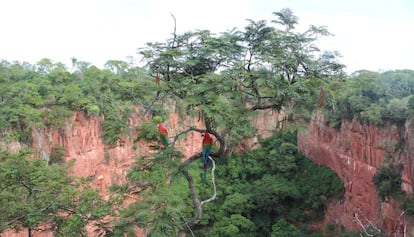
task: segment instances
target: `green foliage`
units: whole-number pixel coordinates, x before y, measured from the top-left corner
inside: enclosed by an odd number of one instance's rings
[[[82,91],[79,85],[75,84],[69,84],[63,88],[63,92],[59,95],[57,102],[62,105],[66,105],[71,109],[81,108],[83,105],[83,100]]]
[[[152,97],[156,92],[155,87],[145,75],[143,70],[124,62],[111,62],[107,65],[112,71],[99,69],[87,63],[74,60],[73,73],[69,72],[62,63],[55,63],[48,59],[42,59],[37,65],[20,64],[16,62],[12,64],[5,61],[0,62],[0,73],[3,77],[0,81],[0,130],[13,129],[20,131],[19,140],[30,143],[26,133],[30,133],[30,130],[36,127],[50,126],[56,128],[62,126],[72,111],[82,111],[89,115],[97,116],[102,115],[109,120],[105,125],[105,141],[112,144],[119,140],[124,135],[128,115],[132,111],[126,112],[126,107],[132,108],[131,103],[138,105],[145,105],[151,103]]]
[[[103,125],[104,128],[102,136],[103,137],[106,144],[114,145],[122,138],[123,132],[125,132],[127,128],[127,126],[125,122],[121,120],[117,117],[113,117],[112,119],[109,118],[104,120]]]
[[[165,108],[165,105],[157,103],[153,105],[148,112],[155,118],[157,118],[158,117],[162,122],[167,120],[168,119],[170,115],[170,111]]]
[[[264,212],[278,216],[279,215],[283,215],[285,210],[284,209],[283,202],[290,199],[293,200],[299,197],[298,187],[294,185],[290,182],[281,177],[273,176],[268,174],[253,182],[250,193],[255,193],[260,194],[253,201],[256,210],[260,212]]]
[[[378,192],[382,199],[395,198],[401,202],[400,206],[409,216],[414,216],[414,199],[413,195],[402,192],[401,188],[402,178],[401,179],[402,168],[403,168],[401,164],[393,164],[390,159],[386,159],[384,164],[376,173],[373,178],[373,182]]]
[[[98,192],[81,183],[77,184],[67,173],[67,166],[47,165],[45,160],[38,158],[30,158],[31,152],[27,151],[23,151],[19,153],[12,153],[4,151],[0,151],[0,198],[0,232],[10,228],[16,230],[23,228],[36,229],[45,224],[50,224],[53,231],[59,236],[81,236],[85,231],[85,225],[94,220],[98,220],[110,212],[109,206],[99,197]]]
[[[306,205],[307,205],[317,210],[322,210],[327,197],[332,196],[339,198],[342,198],[343,193],[344,189],[343,184],[337,175],[331,170],[327,167],[319,165],[316,165],[311,161],[307,159],[303,159],[300,163],[301,170],[307,173],[299,178],[299,183],[301,183],[302,191],[306,197],[304,201]],[[313,216],[314,218],[318,218],[317,216]]]
[[[207,30],[202,30],[176,35],[162,43],[149,43],[140,52],[150,71],[161,75],[161,83],[157,95],[160,100],[166,97],[176,101],[182,115],[197,116],[202,119],[208,128],[224,131],[228,144],[232,146],[239,143],[240,139],[253,135],[256,131],[252,128],[249,118],[253,111],[266,109],[279,110],[287,106],[297,118],[305,117],[309,120],[310,114],[316,103],[318,89],[322,82],[329,77],[335,79],[343,76],[342,65],[338,62],[335,53],[320,53],[314,42],[320,37],[330,35],[324,27],[311,26],[304,33],[293,30],[298,22],[295,17],[289,9],[284,9],[274,13],[276,20],[270,22],[249,20],[247,26],[240,30],[233,30],[219,34],[214,34]]]
[[[70,115],[71,115],[71,111],[65,107],[61,106],[53,106],[53,107],[45,109],[42,114],[43,121],[45,126],[49,126],[55,128],[60,128],[67,120]]]
[[[298,230],[295,226],[284,219],[280,219],[272,226],[272,230],[271,237],[284,237],[297,236],[299,235],[299,231]]]
[[[299,153],[295,145],[296,141],[296,133],[283,132],[276,134],[271,138],[261,141],[261,148],[247,153],[233,156],[218,161],[219,168],[216,172],[216,177],[220,194],[212,206],[208,206],[204,213],[205,217],[195,232],[203,233],[207,236],[224,236],[228,233],[238,235],[241,231],[240,226],[234,225],[228,220],[234,215],[242,216],[254,224],[254,228],[245,230],[245,234],[249,236],[309,236],[313,233],[307,229],[300,229],[297,223],[310,223],[323,217],[323,207],[327,198],[333,196],[341,197],[343,184],[336,174],[326,167],[317,166]]]
[[[18,132],[16,131],[9,131],[11,132],[3,133],[3,138],[6,142],[19,141],[20,136]]]
[[[130,131],[128,126],[127,121],[132,110],[132,108],[128,106],[121,106],[110,112],[108,112],[107,116],[103,122],[103,131],[102,136],[107,144],[113,145],[115,144],[126,136],[130,134]]]
[[[401,176],[403,165],[390,163],[390,159],[387,159],[384,165],[376,173],[373,178],[373,182],[378,192],[382,199],[393,198],[398,199],[401,203],[401,207],[409,216],[414,216],[414,198],[412,195],[408,194],[402,192],[401,187],[402,180]]]
[[[318,236],[307,228],[300,227],[297,223],[311,223],[322,218],[324,203],[328,197],[341,195],[343,185],[339,178],[328,168],[317,166],[300,154],[296,146],[296,132],[283,132],[275,134],[272,138],[261,141],[261,148],[247,153],[216,159],[216,181],[218,193],[217,199],[213,202],[203,206],[203,214],[201,223],[191,228],[195,235],[202,236]],[[149,236],[176,236],[178,231],[190,231],[182,224],[193,217],[192,201],[188,195],[187,181],[178,170],[181,154],[176,152],[172,146],[154,153],[154,157],[140,157],[128,175],[129,186],[113,188],[114,193],[121,195],[132,193],[139,195],[139,202],[133,203],[122,210],[113,225],[112,232],[113,236],[125,234],[133,237],[133,228],[138,227],[144,228]],[[200,200],[208,199],[212,194],[211,184],[203,183],[201,175],[201,160],[185,167],[191,174]],[[145,125],[152,129],[156,123],[152,122]]]
[[[399,165],[388,164],[388,165],[381,167],[373,177],[373,181],[380,195],[383,199],[392,195],[396,195],[401,194],[401,181],[402,183],[401,177],[402,167],[403,166]]]
[[[156,119],[153,119],[155,120],[143,122],[137,129],[138,133],[138,140],[141,139],[143,139],[147,141],[159,141],[160,143],[159,131],[158,133],[157,125],[158,123]]]
[[[229,193],[223,203],[222,208],[223,211],[231,211],[227,214],[235,213],[233,214],[249,214],[248,210],[252,209],[255,205],[253,204],[249,194],[247,193],[242,193],[236,192],[234,193]]]
[[[154,116],[152,120],[153,120],[153,122],[158,124],[159,123],[165,122],[164,121],[164,119],[160,116]]]
[[[55,164],[62,164],[66,161],[64,159],[65,151],[64,147],[57,145],[55,145],[52,150],[50,154],[49,160],[48,164],[50,165]]]
[[[144,228],[149,236],[176,236],[176,230],[182,228],[184,207],[183,192],[178,190],[184,186],[168,185],[167,180],[171,181],[174,176],[181,159],[182,155],[170,147],[168,147],[155,155],[153,159],[144,157],[140,158],[128,174],[128,181],[134,185],[130,188],[137,188],[141,189],[139,195],[141,200],[129,205],[120,211],[120,217],[113,225],[113,236],[119,236],[125,234],[128,236],[136,236],[132,230],[136,227]]]
[[[58,127],[63,125],[65,115],[74,110],[83,112],[89,115],[102,115],[105,119],[103,137],[106,144],[115,144],[131,134],[127,123],[137,104],[143,116],[149,115],[157,118],[138,127],[138,139],[158,141],[156,124],[160,119],[165,122],[170,112],[165,107],[166,101],[175,101],[181,115],[188,117],[198,117],[209,131],[217,131],[225,143],[220,145],[231,150],[245,138],[257,134],[251,122],[251,116],[257,110],[288,110],[295,122],[309,119],[311,111],[319,106],[317,102],[322,88],[327,87],[327,107],[336,126],[344,115],[379,123],[384,116],[392,118],[407,114],[412,109],[406,97],[412,94],[410,81],[407,77],[388,75],[397,86],[377,87],[376,74],[360,74],[363,84],[356,80],[339,81],[343,76],[342,65],[338,62],[336,52],[321,53],[314,43],[322,36],[328,36],[329,32],[323,27],[311,26],[303,33],[294,29],[299,20],[288,8],[274,13],[275,18],[272,22],[248,20],[247,27],[213,35],[208,29],[174,35],[163,43],[149,43],[140,52],[147,63],[148,72],[122,61],[112,60],[107,62],[103,70],[74,58],[71,73],[61,64],[45,58],[35,65],[0,63],[0,129],[18,129],[18,139],[29,141],[31,128],[46,126]],[[206,236],[263,236],[295,234],[312,236],[311,231],[298,223],[309,223],[321,217],[325,199],[341,192],[343,184],[330,170],[315,166],[297,151],[295,133],[282,133],[261,142],[262,148],[229,157],[223,156],[217,162],[220,167],[217,171],[219,196],[216,201],[204,207],[203,220],[192,229],[198,234]],[[187,181],[180,175],[178,168],[183,156],[171,146],[155,153],[150,157],[141,157],[128,174],[128,185],[113,189],[119,200],[126,194],[139,195],[139,201],[117,210],[118,215],[110,228],[111,236],[134,236],[134,227],[143,227],[149,236],[176,236],[177,232],[186,229],[182,224],[193,216],[192,204],[187,192]],[[100,217],[105,211],[89,203],[95,195],[92,190],[78,196],[71,188],[71,193],[60,196],[62,203],[74,203],[75,207],[70,205],[71,216],[54,216],[54,222],[59,236],[83,234],[84,216]],[[201,183],[199,164],[184,166],[195,178],[198,195],[203,198],[211,195],[209,184]],[[56,147],[53,154],[53,163],[62,156],[62,150]],[[393,107],[382,107],[396,95],[399,100],[392,101]],[[158,86],[152,75],[161,74],[161,82]],[[381,108],[370,104],[377,101],[381,102]],[[53,195],[46,198],[55,200]]]
[[[340,83],[336,82],[332,82],[328,83],[328,98],[329,102],[326,107],[326,116],[329,123],[337,127],[341,119],[358,119],[362,121],[372,122],[378,125],[384,125],[386,121],[390,121],[400,125],[413,115],[412,103],[410,104],[414,90],[414,71],[410,70],[398,70],[394,71],[387,71],[382,73],[366,71],[359,71],[355,73],[349,78]]]
[[[386,108],[389,118],[397,123],[402,124],[404,123],[407,117],[406,113],[407,115],[409,97],[405,97],[401,98],[403,99],[395,98],[391,99],[388,103],[386,107]],[[413,79],[414,81],[414,76]]]
[[[208,236],[221,237],[230,237],[234,236],[251,237],[257,236],[255,230],[255,225],[252,221],[245,217],[239,214],[231,214],[230,217],[223,217],[223,219],[219,222],[214,227],[213,233]]]
[[[384,108],[377,104],[369,104],[365,109],[363,113],[361,113],[361,118],[365,120],[366,121],[374,123],[378,125],[384,125],[384,120],[383,122],[382,116],[384,113]]]
[[[315,99],[315,90],[326,77],[341,77],[343,65],[337,62],[335,54],[329,53],[320,54],[313,43],[320,37],[330,35],[325,28],[312,26],[304,32],[297,32],[293,30],[298,20],[284,21],[288,19],[296,19],[290,10],[285,9],[274,14],[277,19],[271,22],[248,20],[249,24],[243,29],[214,34],[207,30],[203,30],[175,35],[164,43],[150,43],[140,51],[144,59],[148,64],[148,72],[123,61],[109,60],[103,70],[74,58],[70,73],[64,65],[45,58],[34,65],[4,62],[0,63],[1,86],[0,93],[0,128],[22,130],[45,126],[61,126],[67,113],[62,109],[83,111],[89,115],[103,115],[106,121],[104,125],[104,139],[107,144],[114,144],[126,134],[127,115],[124,108],[133,105],[138,105],[145,109],[144,115],[160,116],[166,121],[169,112],[161,102],[173,99],[180,106],[182,114],[203,118],[209,128],[215,129],[220,128],[226,134],[229,145],[237,144],[241,138],[255,134],[248,117],[253,110],[272,109],[280,110],[284,106],[296,105],[294,114],[299,117],[303,115],[309,117],[310,106]],[[162,83],[158,86],[149,74],[161,74]]]
[[[409,216],[414,216],[414,197],[411,195],[405,195],[401,197],[400,198],[401,202],[402,200],[401,208],[403,208]]]

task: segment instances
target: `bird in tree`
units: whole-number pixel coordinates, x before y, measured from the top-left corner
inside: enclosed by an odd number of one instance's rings
[[[205,132],[202,136],[204,137],[202,141],[202,147],[203,165],[204,172],[203,177],[204,181],[206,181],[206,176],[208,164],[209,155],[210,155],[213,142],[213,140],[209,133],[207,132]]]
[[[158,123],[158,130],[160,135],[160,139],[162,143],[164,146],[165,147],[169,146],[168,145],[168,130],[160,123]]]

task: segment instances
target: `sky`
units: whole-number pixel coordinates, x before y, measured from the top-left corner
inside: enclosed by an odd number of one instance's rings
[[[193,30],[209,30],[215,33],[223,32],[236,27],[242,30],[247,24],[247,19],[269,21],[275,18],[272,13],[288,7],[299,19],[298,30],[305,30],[309,25],[326,26],[332,36],[321,39],[316,43],[321,50],[338,51],[342,56],[339,61],[346,66],[346,72],[351,73],[358,70],[381,71],[403,69],[414,69],[414,0],[211,0],[205,1],[195,0],[0,0],[0,60],[27,62],[34,64],[44,58],[70,66],[72,58],[91,63],[101,69],[107,60],[139,61],[138,48],[144,47],[147,42],[163,42],[171,36],[174,26],[173,14],[176,20],[177,34]]]

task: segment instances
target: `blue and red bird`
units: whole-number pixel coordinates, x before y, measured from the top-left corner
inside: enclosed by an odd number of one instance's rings
[[[161,141],[165,148],[166,146],[167,148],[169,140],[168,135],[168,130],[160,123],[158,123],[158,129],[160,136]]]
[[[209,133],[207,132],[205,132],[203,136],[205,136],[204,137],[202,141],[202,150],[203,162],[204,176],[203,174],[204,181],[206,180],[206,176],[208,164],[209,157],[210,155],[213,142],[213,140]]]

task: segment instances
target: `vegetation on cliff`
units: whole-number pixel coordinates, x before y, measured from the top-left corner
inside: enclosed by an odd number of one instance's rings
[[[326,84],[326,103],[324,109],[324,115],[329,125],[333,127],[340,128],[342,121],[355,119],[362,123],[371,123],[380,126],[397,125],[399,133],[399,139],[397,143],[391,147],[384,147],[387,156],[382,166],[378,169],[377,174],[373,177],[373,181],[380,196],[383,200],[393,198],[398,199],[401,203],[401,207],[408,215],[414,215],[413,207],[414,205],[414,199],[411,194],[404,194],[401,189],[403,164],[398,155],[404,153],[405,141],[405,126],[406,122],[414,117],[414,70],[396,70],[383,72],[358,71],[341,81],[331,81]]]
[[[172,150],[169,148],[157,154],[152,162],[140,158],[135,166],[128,175],[129,180],[128,185],[112,188],[118,192],[136,193],[138,186],[141,190],[138,195],[144,200],[132,204],[122,210],[114,226],[113,236],[118,236],[122,233],[132,232],[136,226],[144,228],[152,236],[175,236],[178,229],[197,236],[293,236],[320,236],[311,229],[310,225],[324,217],[324,204],[328,197],[336,196],[340,197],[343,190],[343,184],[336,174],[327,168],[316,165],[299,153],[296,144],[296,132],[284,132],[276,134],[272,137],[261,142],[262,147],[256,150],[250,150],[243,154],[228,155],[216,159],[217,167],[215,175],[218,195],[216,200],[203,207],[203,214],[200,221],[191,226],[184,225],[193,217],[192,199],[188,194],[187,179],[178,172],[179,162],[173,158]],[[209,198],[212,194],[212,184],[202,180],[202,160],[191,163],[186,168],[193,177],[197,193],[201,200]]]
[[[284,111],[292,123],[302,123],[316,107],[325,107],[331,123],[336,126],[344,118],[356,118],[380,124],[385,119],[401,122],[414,111],[412,71],[376,73],[361,71],[346,79],[336,53],[320,51],[315,44],[318,38],[330,34],[324,27],[310,26],[305,32],[298,32],[295,28],[299,20],[288,8],[274,13],[275,19],[270,22],[249,20],[245,29],[235,29],[219,34],[204,30],[179,34],[174,31],[171,37],[164,42],[149,43],[139,51],[146,64],[143,68],[123,61],[108,61],[104,69],[74,59],[70,70],[63,65],[44,58],[37,65],[15,62],[0,61],[0,128],[5,142],[17,141],[31,145],[31,130],[41,127],[60,128],[73,111],[81,111],[90,116],[104,116],[102,139],[109,145],[115,145],[125,136],[135,139],[157,140],[156,122],[168,120],[169,111],[164,106],[172,100],[182,117],[197,118],[204,123],[202,128],[191,127],[178,133],[166,148],[158,148],[152,157],[137,157],[137,162],[128,175],[128,184],[112,187],[113,203],[105,203],[97,197],[95,191],[83,186],[86,192],[75,192],[77,182],[67,176],[66,164],[62,160],[62,147],[57,147],[48,165],[42,158],[29,159],[29,154],[3,152],[0,161],[2,196],[0,210],[6,214],[1,216],[0,230],[25,227],[31,229],[51,226],[55,233],[62,236],[77,228],[72,236],[82,236],[86,224],[107,214],[115,218],[110,222],[96,222],[106,236],[134,235],[136,227],[144,228],[148,236],[176,236],[178,231],[201,236],[276,236],[321,236],[310,228],[313,221],[320,220],[326,198],[341,194],[342,184],[335,174],[327,168],[316,166],[297,152],[294,127],[261,141],[261,148],[240,154],[231,153],[243,140],[258,133],[249,120],[256,110]],[[190,133],[211,133],[217,142],[211,155],[217,163],[217,196],[214,202],[206,204],[199,201],[211,196],[211,186],[199,178],[201,153],[196,153],[182,162],[182,154],[175,149],[175,143]],[[138,128],[139,138],[133,138],[127,121],[138,106],[142,117],[148,120]],[[118,205],[122,198],[137,196],[140,201],[126,206]],[[24,179],[17,178],[16,174],[38,177],[28,185]],[[44,180],[54,179],[54,185],[61,189],[52,189]],[[52,202],[37,201],[38,194]],[[28,165],[16,167],[21,161]]]
[[[328,93],[325,113],[327,120],[331,126],[339,127],[342,120],[346,119],[348,120],[357,119],[362,122],[367,122],[376,124],[381,126],[386,124],[386,122],[392,122],[396,124],[403,125],[407,119],[414,116],[414,70],[397,70],[395,71],[380,72],[360,71],[354,73],[349,77],[339,82],[331,82],[326,85]]]

